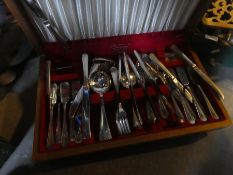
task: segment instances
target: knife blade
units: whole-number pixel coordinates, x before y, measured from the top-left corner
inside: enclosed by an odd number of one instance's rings
[[[188,89],[185,88],[173,74],[164,66],[162,62],[160,62],[156,56],[154,55],[156,54],[151,53],[149,56],[150,59],[156,64],[164,71],[174,84],[185,96],[192,104],[193,102],[193,100],[192,96],[188,90]]]
[[[220,99],[224,99],[224,95],[217,85],[210,79],[208,75],[207,75],[199,68],[197,66],[188,56],[179,49],[176,45],[172,45],[171,47],[170,45],[171,50],[176,53],[178,57],[182,58],[188,65],[192,67],[195,72],[212,88],[217,94],[219,98]]]

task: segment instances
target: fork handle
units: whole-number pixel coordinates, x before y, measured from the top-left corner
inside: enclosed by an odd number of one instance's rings
[[[111,132],[109,126],[106,114],[104,103],[103,95],[101,94],[100,96],[101,110],[100,126],[99,140],[101,141],[106,140],[111,140],[112,138]]]
[[[55,137],[56,143],[60,144],[61,142],[61,115],[60,111],[61,113],[60,109],[61,105],[60,102],[57,107],[57,118],[56,131],[55,130],[56,134]]]
[[[50,111],[49,126],[48,130],[47,143],[47,148],[51,148],[51,147],[55,142],[54,138],[53,123],[53,107],[51,104]]]
[[[61,138],[61,145],[64,147],[66,147],[68,143],[68,131],[67,127],[66,112],[66,103],[64,103],[63,106],[63,124]]]

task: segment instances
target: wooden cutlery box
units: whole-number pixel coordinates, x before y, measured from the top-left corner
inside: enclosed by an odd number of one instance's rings
[[[166,119],[158,119],[153,126],[148,129],[146,126],[139,130],[132,129],[132,133],[124,136],[119,136],[116,129],[115,118],[115,91],[113,88],[104,95],[104,99],[110,127],[112,133],[113,139],[108,141],[98,141],[99,117],[99,96],[93,92],[91,94],[91,127],[93,136],[90,140],[86,140],[78,144],[71,141],[65,149],[60,146],[55,144],[51,149],[46,149],[46,139],[48,127],[48,108],[46,100],[45,69],[45,59],[51,59],[52,65],[52,70],[54,70],[59,67],[73,66],[68,71],[52,71],[51,82],[56,82],[78,80],[82,81],[82,66],[81,57],[83,53],[87,53],[90,58],[101,57],[116,59],[118,55],[125,52],[133,57],[133,49],[143,53],[155,53],[165,66],[168,68],[187,65],[181,59],[177,58],[168,61],[165,56],[165,49],[172,44],[176,44],[180,48],[205,72],[204,68],[195,52],[187,46],[186,36],[186,32],[182,30],[155,32],[140,34],[135,34],[88,39],[84,39],[68,41],[68,47],[64,48],[62,44],[57,42],[46,43],[42,43],[37,34],[35,28],[24,11],[22,6],[19,2],[12,0],[5,0],[5,2],[29,39],[34,45],[37,50],[42,51],[45,56],[41,61],[37,93],[34,136],[33,155],[33,160],[45,160],[54,159],[94,152],[123,147],[167,138],[176,137],[199,132],[203,132],[219,128],[230,126],[232,122],[222,102],[216,98],[206,83],[201,84],[211,102],[218,114],[220,119],[216,120],[209,116],[207,122],[203,122],[198,119],[194,125],[185,122],[182,124],[178,123],[175,115],[171,115]],[[143,89],[137,86],[134,90],[135,95],[141,107],[144,103],[143,98]],[[120,93],[123,101],[129,101],[131,97],[128,89],[121,89]],[[150,96],[155,96],[158,92],[153,86],[149,86],[147,90]],[[161,85],[160,90],[169,98],[169,88],[165,85]],[[142,116],[143,120],[147,117]]]

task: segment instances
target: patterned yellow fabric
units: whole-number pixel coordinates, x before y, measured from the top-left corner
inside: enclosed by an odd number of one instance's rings
[[[228,28],[233,29],[233,0],[213,0],[212,4],[205,14],[202,20],[203,24],[205,25],[219,27],[224,28]]]

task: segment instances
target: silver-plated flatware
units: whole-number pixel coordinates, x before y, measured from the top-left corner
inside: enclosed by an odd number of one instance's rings
[[[121,100],[119,86],[119,76],[118,71],[116,67],[112,67],[110,71],[111,71],[111,73],[114,85],[116,90],[117,104],[116,119],[116,123],[118,130],[119,134],[122,135],[123,135],[131,133],[131,131],[128,120],[126,111],[124,109],[122,105]]]
[[[67,122],[67,116],[66,111],[67,113],[66,106],[69,100],[70,94],[70,86],[68,82],[61,82],[60,85],[60,96],[61,102],[63,106],[63,113],[62,128],[61,139],[61,143],[62,147],[66,147],[69,141],[68,129]]]
[[[90,86],[93,91],[99,94],[100,98],[101,112],[100,123],[99,140],[102,141],[107,140],[111,140],[112,138],[111,132],[109,126],[106,114],[103,95],[106,91],[110,90],[109,89],[111,84],[111,80],[107,73],[102,71],[98,71],[94,73],[93,73],[89,81]]]
[[[55,143],[53,122],[55,121],[53,121],[53,117],[54,113],[53,115],[54,106],[56,105],[57,101],[57,84],[53,83],[53,85],[52,83],[50,88],[49,103],[49,123],[47,139],[46,145],[47,143],[47,148],[51,148],[51,146]]]
[[[158,96],[159,112],[161,117],[165,119],[168,118],[169,114],[169,112],[167,108],[167,106],[171,109],[172,109],[171,106],[168,101],[166,97],[160,91],[160,89],[157,83],[157,79],[158,79],[160,75],[158,73],[154,74],[155,73],[154,71],[152,75],[152,72],[148,70],[152,70],[150,65],[148,64],[147,63],[145,59],[148,56],[146,55],[145,55],[141,58],[141,57],[135,50],[135,55],[139,63],[138,69],[139,68],[143,70],[143,71],[140,72],[144,72],[146,76],[147,76],[150,81],[151,79],[157,89],[159,93]],[[144,60],[141,60],[143,59],[144,57]],[[161,78],[162,80],[162,77]]]
[[[157,119],[156,115],[155,106],[153,106],[153,103],[150,97],[147,92],[146,88],[146,84],[145,79],[143,75],[140,75],[140,74],[133,62],[129,56],[127,56],[127,61],[128,59],[129,64],[134,72],[138,80],[138,82],[141,86],[143,90],[144,95],[146,104],[147,117],[149,122],[151,123],[155,123],[156,119]]]
[[[61,131],[62,133],[61,129],[62,131],[61,124],[61,103],[58,103],[57,106],[57,119],[55,133],[55,140],[57,144],[61,144]]]
[[[180,102],[183,108],[184,113],[187,120],[190,124],[195,124],[196,122],[196,116],[191,107],[188,100],[185,98],[178,88],[174,85],[173,80],[172,82],[170,78],[170,81],[168,80],[169,83],[172,88],[171,93],[171,94],[176,100]],[[169,70],[176,78],[177,76],[175,70],[172,68],[170,68]],[[178,117],[182,117],[182,115],[180,115],[178,111],[175,112],[178,112]]]
[[[72,104],[74,101],[76,96],[79,91],[80,87],[80,81],[72,81],[71,84],[71,95],[72,99],[70,108],[69,112],[70,115],[71,114],[70,116],[69,114],[69,135],[70,141],[74,141],[75,139],[75,111],[73,116],[70,112],[72,112],[71,109]]]
[[[82,56],[83,70],[83,100],[82,107],[83,111],[82,124],[82,128],[83,138],[86,139],[90,139],[91,137],[90,119],[90,97],[89,86],[88,69],[88,56],[87,54],[83,54]]]
[[[210,79],[208,75],[207,75],[199,68],[197,66],[188,56],[179,49],[176,45],[173,45],[169,48],[173,49],[171,50],[176,53],[178,57],[183,59],[189,66],[191,66],[194,71],[209,85],[214,91],[218,96],[220,99],[224,99],[224,95],[217,85]]]
[[[65,46],[67,46],[66,40],[67,42],[68,40],[68,38],[60,32],[59,28],[54,24],[50,21],[48,19],[35,0],[27,0],[26,3],[28,6],[38,18],[42,24],[46,27],[47,27],[47,28],[56,39],[61,42],[64,43]]]
[[[154,55],[156,54],[151,53],[149,56],[149,57],[154,63],[160,67],[160,70],[161,68],[171,80],[174,84],[185,96],[192,104],[193,102],[192,95],[190,93],[180,82],[169,70],[165,67],[161,61],[159,61],[159,59]]]
[[[130,72],[128,63],[127,58],[125,52],[124,55],[124,59],[123,57],[125,72],[127,74],[121,74],[120,79],[121,82],[123,86],[124,86],[130,90],[130,93],[132,98],[132,102],[133,120],[133,126],[136,128],[141,128],[143,123],[141,116],[136,100],[136,98],[133,91],[133,87],[136,83],[136,76],[131,72]],[[120,72],[120,69],[119,70]]]
[[[211,103],[205,92],[201,86],[200,83],[200,78],[198,77],[197,76],[193,71],[191,68],[186,69],[188,70],[188,73],[191,80],[194,85],[197,86],[203,97],[205,101],[209,112],[210,112],[211,116],[212,117],[217,120],[219,119],[219,117],[217,113]]]
[[[193,103],[195,107],[199,118],[203,121],[207,121],[207,118],[205,110],[204,111],[203,107],[195,94],[195,93],[190,85],[190,83],[188,79],[187,75],[184,68],[182,67],[176,67],[176,71],[179,78],[179,79],[184,86],[188,89],[191,94],[193,98]]]

